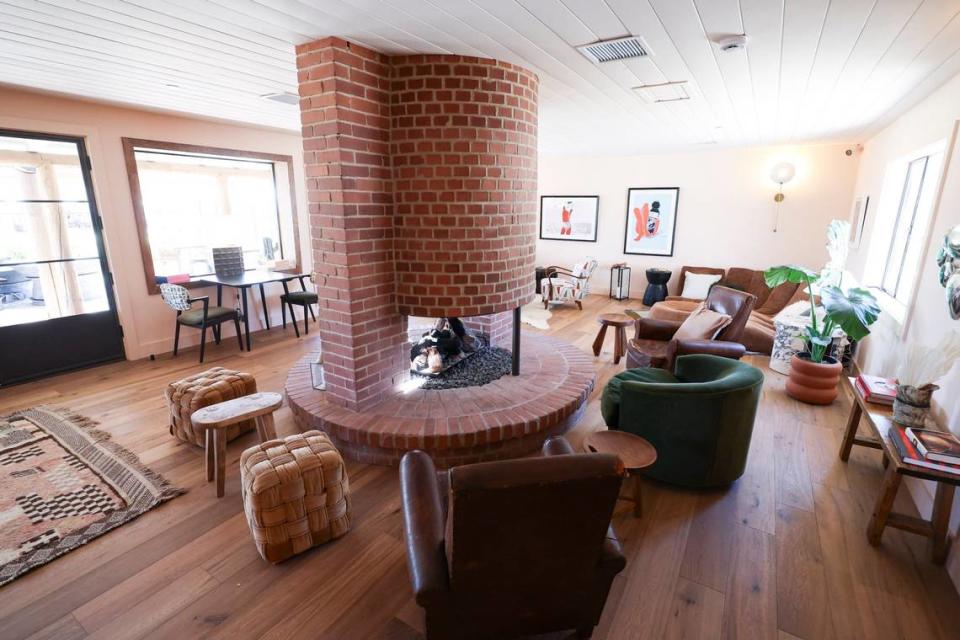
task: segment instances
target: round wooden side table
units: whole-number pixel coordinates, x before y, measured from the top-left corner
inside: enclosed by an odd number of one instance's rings
[[[614,364],[618,364],[620,360],[626,353],[626,347],[627,343],[626,334],[626,328],[633,325],[636,320],[624,314],[614,313],[598,315],[597,320],[601,327],[593,344],[593,351],[595,356],[599,356],[602,348],[606,333],[608,327],[612,326],[616,328],[614,351]]]
[[[612,430],[604,430],[591,433],[584,440],[584,449],[589,452],[614,454],[620,458],[629,476],[628,480],[632,485],[632,496],[620,498],[634,502],[634,517],[642,517],[641,475],[643,470],[654,464],[657,459],[657,453],[653,445],[643,438],[627,432]]]

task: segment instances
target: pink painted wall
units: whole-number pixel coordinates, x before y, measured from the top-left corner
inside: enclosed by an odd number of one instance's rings
[[[172,350],[174,316],[157,295],[147,294],[128,180],[120,138],[128,137],[288,155],[293,157],[301,252],[304,270],[309,270],[310,258],[306,210],[300,133],[238,125],[79,100],[0,86],[0,128],[80,136],[85,137],[92,164],[95,195],[103,218],[108,257],[116,282],[116,298],[125,334],[125,348],[128,359],[137,359]],[[267,292],[272,322],[280,322],[279,285],[268,285]],[[252,331],[261,328],[262,313],[258,300],[250,314]],[[199,331],[183,331],[182,344],[196,344]],[[193,290],[196,295],[216,294],[212,289]]]

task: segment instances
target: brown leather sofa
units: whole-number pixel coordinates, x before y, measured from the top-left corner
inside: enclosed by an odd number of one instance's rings
[[[756,299],[752,294],[721,286],[713,286],[706,300],[706,308],[731,316],[731,323],[719,332],[714,340],[674,340],[673,337],[683,320],[666,320],[646,318],[637,318],[635,325],[635,337],[628,342],[626,368],[654,367],[673,371],[675,358],[679,355],[694,354],[711,354],[740,360],[746,350],[741,340]],[[696,301],[694,307],[701,302]]]
[[[756,301],[743,330],[741,342],[748,352],[771,354],[775,332],[773,322],[774,317],[787,306],[801,300],[807,299],[804,289],[798,285],[786,283],[771,290],[766,284],[763,275],[763,271],[736,267],[727,270],[704,267],[684,267],[681,272],[678,290],[682,292],[686,272],[705,273],[718,273],[722,275],[719,285],[746,292],[756,296]],[[665,300],[652,306],[648,319],[682,322],[701,301],[679,296],[668,296]]]
[[[564,438],[550,438],[543,446],[544,457],[471,464],[437,473],[430,457],[420,450],[407,453],[401,461],[400,478],[409,570],[417,603],[425,610],[428,639],[503,638],[575,629],[580,637],[589,637],[600,618],[613,578],[625,567],[625,558],[609,523],[625,471],[617,456],[601,454],[575,454]]]

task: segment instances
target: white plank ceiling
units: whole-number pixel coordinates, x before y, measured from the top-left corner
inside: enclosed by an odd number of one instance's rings
[[[334,34],[387,53],[416,52],[456,53],[504,59],[533,69],[541,75],[541,151],[545,153],[624,154],[721,146],[826,141],[858,142],[960,71],[960,0],[0,0],[0,82],[96,99],[297,131],[298,108],[263,99],[262,94],[297,91],[293,45]],[[594,65],[577,51],[575,46],[624,35],[641,35],[653,52],[648,58]],[[690,96],[685,100],[654,102],[652,91],[633,91],[637,85],[684,81],[683,87],[658,96]],[[716,44],[719,37],[746,33],[747,49],[723,53]]]

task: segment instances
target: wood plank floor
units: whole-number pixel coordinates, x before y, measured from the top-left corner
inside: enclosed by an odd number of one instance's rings
[[[258,558],[246,527],[239,494],[238,458],[254,436],[230,444],[226,497],[217,501],[213,486],[205,483],[201,451],[176,442],[168,433],[162,392],[167,382],[198,370],[195,349],[176,358],[120,363],[0,390],[0,413],[43,403],[68,407],[96,419],[117,440],[189,493],[0,589],[0,638],[232,638],[423,638],[423,622],[409,590],[402,539],[397,472],[392,468],[349,464],[355,526],[345,538],[274,567]],[[881,479],[879,452],[856,448],[847,466],[836,458],[849,398],[823,409],[802,405],[784,396],[783,377],[766,370],[766,358],[750,358],[768,373],[746,475],[726,491],[687,491],[650,483],[645,486],[645,516],[635,520],[624,502],[613,521],[628,556],[628,566],[616,580],[595,638],[748,638],[753,639],[960,638],[960,599],[944,570],[928,563],[925,539],[888,529],[879,549],[867,545],[865,529]],[[252,372],[262,390],[281,390],[288,366],[317,343],[315,335],[299,340],[277,329],[256,336],[253,353],[238,353],[232,340],[208,349],[208,366],[220,365]],[[580,313],[574,308],[554,311],[549,332],[588,351],[598,328],[594,316],[629,306],[594,295]],[[596,363],[599,383],[581,422],[568,436],[577,447],[586,432],[602,427],[598,398],[606,379],[624,367],[611,365],[612,334]],[[288,408],[277,413],[277,430],[282,435],[295,430]],[[897,508],[914,511],[904,491]]]

